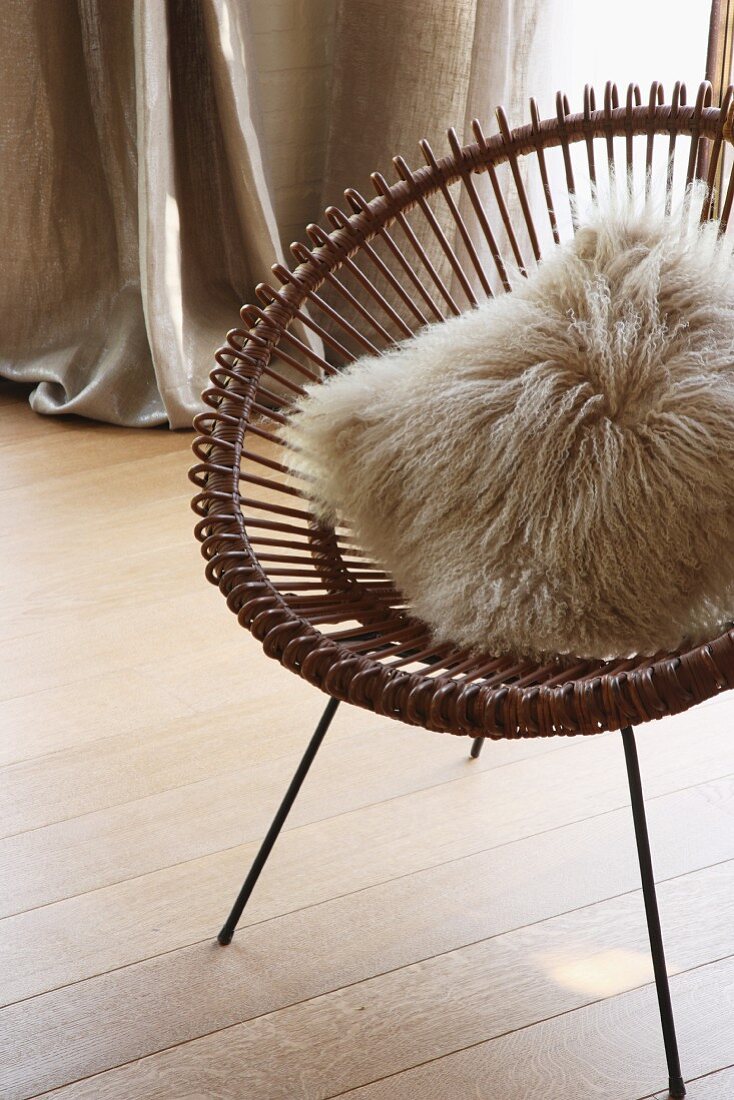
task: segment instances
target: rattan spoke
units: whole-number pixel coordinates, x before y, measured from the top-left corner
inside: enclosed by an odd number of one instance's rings
[[[528,124],[512,129],[503,110],[498,111],[499,132],[489,137],[476,121],[473,141],[464,146],[452,129],[445,156],[421,142],[425,164],[415,170],[396,157],[397,181],[374,174],[376,197],[369,201],[352,189],[345,193],[349,214],[331,206],[325,215],[329,228],[308,226],[309,244],[293,244],[294,269],[273,265],[280,289],[261,283],[258,304],[242,308],[243,328],[233,329],[219,353],[197,427],[194,507],[209,579],[220,587],[230,607],[276,660],[336,697],[430,729],[477,736],[512,737],[600,732],[676,713],[734,684],[734,634],[728,632],[693,650],[642,658],[623,656],[604,662],[567,659],[541,664],[506,655],[470,653],[433,641],[379,563],[369,560],[346,527],[327,528],[311,513],[308,482],[289,473],[288,451],[280,435],[290,404],[308,383],[319,382],[363,354],[375,354],[430,322],[442,321],[485,296],[510,291],[513,277],[500,245],[503,240],[516,268],[526,269],[525,251],[537,261],[548,241],[559,245],[575,228],[575,195],[616,180],[615,170],[634,174],[648,196],[659,189],[669,210],[678,189],[697,177],[708,181],[710,192],[697,218],[721,213],[721,232],[726,232],[734,199],[730,156],[722,181],[721,162],[731,144],[734,97],[729,88],[719,109],[711,104],[711,86],[702,84],[691,107],[680,83],[666,105],[661,86],[654,82],[644,103],[639,87],[629,85],[622,106],[615,85],[608,83],[599,107],[593,88],[586,88],[578,114],[559,92],[554,119],[542,119],[533,101]]]

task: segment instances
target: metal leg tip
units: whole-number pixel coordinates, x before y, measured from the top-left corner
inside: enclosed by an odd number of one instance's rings
[[[686,1096],[686,1089],[682,1077],[669,1078],[669,1096],[674,1100],[682,1100],[682,1098]]]
[[[474,739],[470,752],[470,757],[473,759],[477,759],[479,756],[483,747],[484,737],[479,737]]]
[[[222,947],[230,944],[233,938],[234,933],[225,927],[219,933],[217,937],[217,941]]]

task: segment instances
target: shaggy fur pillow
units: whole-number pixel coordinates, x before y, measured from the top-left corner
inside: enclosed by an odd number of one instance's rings
[[[730,244],[717,242],[715,226],[665,217],[630,201],[592,212],[572,242],[555,250],[518,288],[444,324],[437,324],[378,358],[363,358],[330,381],[310,388],[287,429],[295,466],[311,480],[314,502],[322,517],[348,521],[364,548],[385,566],[437,639],[483,650],[541,657],[560,653],[597,658],[657,652],[711,636],[734,615],[734,269]]]

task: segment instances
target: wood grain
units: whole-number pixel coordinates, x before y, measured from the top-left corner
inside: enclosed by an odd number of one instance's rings
[[[54,814],[54,787],[58,791],[57,815],[65,804],[82,815],[0,840],[0,914],[9,915],[262,838],[300,754],[283,751],[305,741],[305,732],[293,726],[289,699],[269,707],[268,723],[263,726],[255,710],[232,716],[209,714],[206,722],[185,718],[149,741],[128,735],[35,762],[22,799],[6,801],[5,820],[28,825]],[[618,735],[604,735],[577,745],[563,741],[491,744],[476,763],[467,759],[466,742],[397,726],[363,712],[341,711],[288,822],[289,829],[346,813],[357,815],[351,824],[360,831],[361,811],[391,824],[392,834],[377,825],[369,856],[360,863],[378,876],[402,852],[401,874],[434,862],[526,836],[627,805],[629,799]],[[652,798],[707,779],[734,765],[729,753],[728,711],[711,717],[701,752],[691,756],[691,735],[678,718],[652,728],[639,739],[647,792]],[[0,772],[0,788],[22,790],[29,770]],[[302,720],[313,725],[320,710],[320,696],[312,692]],[[240,723],[255,730],[241,750]],[[124,798],[128,800],[94,813],[93,805]],[[394,840],[407,832],[412,837],[410,848]],[[414,821],[430,822],[416,838]],[[454,812],[457,797],[466,808],[458,818]],[[216,721],[220,736],[208,731],[208,720]],[[384,811],[368,809],[391,800]]]
[[[356,936],[363,920],[374,920],[384,934],[370,948],[379,952],[379,965],[403,965],[407,960],[390,938],[401,913],[410,925],[409,947],[415,959],[636,888],[638,880],[628,807],[470,855],[431,844],[437,825],[430,815],[393,813],[400,799],[291,830],[283,835],[246,912],[244,926],[344,895],[359,903],[344,920]],[[0,984],[4,1004],[211,937],[218,928],[258,846],[248,845],[175,866],[5,919],[0,926],[9,960]],[[731,812],[732,782],[719,781],[651,801],[649,812],[658,875],[664,879],[734,857],[734,816]],[[487,842],[464,833],[463,848]],[[374,914],[367,908],[368,898],[376,905]]]
[[[504,1100],[523,1100],[540,1095],[545,1100],[633,1100],[666,1083],[666,1074],[653,988],[646,987],[494,1039],[381,1081],[339,1094],[358,1100],[415,1100],[419,1097],[500,1097]],[[704,1072],[706,1067],[731,1057],[731,1032],[721,1026],[722,1016],[730,1021],[734,1012],[734,960],[730,959],[700,968],[671,980],[671,992],[675,1002],[680,1044],[686,1066],[685,1075],[694,1077]],[[107,1100],[103,1091],[95,1095]]]
[[[183,1086],[184,1070],[200,1095],[216,1095],[220,1073],[247,1095],[246,1082],[257,1098],[324,1096],[607,997],[652,980],[641,895],[634,892],[520,928],[354,983],[354,975],[367,973],[369,953],[380,959],[380,939],[399,939],[410,945],[410,924],[375,925],[364,938],[351,935],[345,907],[318,906],[251,928],[233,952],[204,943],[46,995],[2,1011],[0,1025],[8,1050],[25,1049],[33,1054],[7,1078],[9,1094],[19,1100],[35,1088],[51,1088],[70,1079],[99,1073],[119,1061],[135,1062],[158,1050],[213,1032],[206,1038],[105,1079],[100,1085],[101,1096],[146,1095],[156,1077]],[[666,882],[660,888],[672,972],[685,971],[732,952],[734,917],[734,861]],[[466,881],[462,899],[471,907],[472,885]],[[313,944],[323,941],[328,947],[314,954]]]
[[[78,681],[53,688],[40,687],[33,694],[0,701],[0,762],[3,766],[101,740],[106,737],[133,732],[147,732],[152,742],[161,726],[193,713],[191,705],[160,678],[148,677],[137,668]]]
[[[3,489],[36,486],[51,479],[88,474],[90,470],[106,470],[106,477],[114,477],[115,466],[140,459],[153,460],[166,453],[181,454],[180,437],[170,431],[155,429],[151,431],[129,433],[125,448],[119,447],[118,428],[71,417],[58,418],[38,426],[33,438],[20,439],[4,432],[0,438],[3,453]],[[43,447],[39,448],[37,441],[39,437],[43,439]]]
[[[0,988],[9,1006],[0,1012],[0,1094],[17,1098],[41,1094],[152,1098],[359,1095],[511,1100],[564,1095],[564,1100],[656,1096],[665,1077],[653,992],[647,950],[621,746],[616,735],[590,739],[488,744],[478,765],[466,761],[467,742],[413,730],[361,711],[342,710],[229,949],[211,943],[324,701],[317,692],[267,659],[204,581],[189,509],[189,434],[127,431],[32,415],[21,391],[0,383],[0,451],[7,474],[0,496],[8,520],[0,531],[0,838],[2,897]],[[638,733],[663,918],[687,1075],[693,1100],[730,1100],[732,1051],[729,997],[734,855],[734,697],[725,696]]]
[[[224,708],[161,725],[153,738],[136,732],[0,769],[0,835],[9,836],[180,788],[214,782],[225,797],[231,782],[244,797],[240,818],[247,834],[251,799],[263,797],[269,809],[276,795],[285,788],[323,709],[325,698],[313,689],[308,693],[300,726],[293,723],[292,701],[285,695],[272,699],[272,689],[250,691],[240,713]],[[563,743],[551,741],[512,752],[494,751],[476,763],[469,760],[469,740],[428,734],[436,742],[432,752],[425,754],[426,733],[345,708],[334,723],[334,730],[319,759],[318,782],[309,786],[323,795],[343,787],[352,793],[346,809],[489,770],[503,760],[515,761],[563,751]],[[341,744],[347,736],[361,734],[350,748]],[[12,790],[16,798],[11,805],[1,795]],[[684,770],[678,769],[680,783],[684,782]],[[711,761],[701,771],[711,773]],[[180,797],[196,796],[196,789]],[[267,709],[268,722],[261,720]]]
[[[43,685],[50,687],[133,668],[140,663],[141,642],[160,657],[175,659],[177,653],[200,652],[205,648],[206,634],[202,628],[192,628],[207,612],[214,594],[202,585],[198,591],[189,591],[173,598],[147,601],[117,609],[91,613],[86,617],[86,626],[81,631],[76,621],[43,632]],[[0,678],[0,698],[7,699],[33,693],[39,687],[39,636],[32,634],[14,638],[12,646],[12,660],[6,663]],[[222,636],[238,638],[238,626],[232,615],[223,617]]]
[[[734,1095],[734,1068],[730,1068],[687,1082],[687,1100],[730,1100]],[[667,1091],[657,1094],[654,1100],[669,1100]]]
[[[217,776],[287,756],[276,780],[281,784],[293,770],[322,709],[323,695],[310,690],[301,725],[293,724],[292,702],[286,695],[274,695],[272,679],[252,686],[238,711],[221,707],[187,719],[180,715],[154,730],[134,731],[0,769],[0,837],[35,828]],[[538,745],[529,740],[508,749],[509,742],[498,742],[475,763],[467,763],[468,740],[428,734],[355,709],[341,711],[324,751],[328,758],[336,741],[350,731],[359,731],[367,738],[350,749],[358,753],[363,745],[365,757],[357,762],[360,788],[370,767],[392,778],[393,788],[382,797],[409,790],[453,780],[509,759],[516,761],[553,752],[555,759],[532,767],[521,782],[559,784],[568,776],[570,742],[547,740]],[[690,785],[734,770],[734,756],[728,708],[719,707],[691,715],[687,722],[680,716],[663,721],[642,736],[648,792],[670,789],[666,784]],[[595,738],[589,750],[575,755],[585,762],[581,785],[589,799],[608,792],[607,776],[621,777],[618,736]],[[341,772],[345,762],[334,758],[322,772]],[[688,750],[694,740],[702,743],[695,756]],[[422,752],[427,742],[433,744],[431,753]],[[268,787],[257,778],[253,785]],[[13,800],[3,797],[12,790]]]
[[[110,808],[0,840],[0,913],[6,915],[113,884],[249,842],[260,842],[296,766],[296,755],[281,756],[276,748],[271,759],[194,783],[181,785],[147,798],[134,799]],[[441,753],[421,757],[415,732],[400,729],[395,735],[368,729],[360,735],[349,727],[326,746],[287,824],[286,831],[347,813],[357,815],[353,826],[359,830],[360,811],[392,799],[387,814],[396,829],[409,830],[416,813],[430,814],[430,806],[445,817],[435,823],[432,840],[439,831],[443,850],[466,851],[466,839],[460,824],[445,813],[454,795],[452,786],[444,793],[439,789],[453,777],[469,774],[468,782],[475,787],[480,771],[495,775],[503,768],[488,754],[478,769],[455,744],[441,740],[444,766],[440,769]],[[368,866],[379,876],[380,856],[388,860],[394,839],[381,830]],[[404,858],[411,859],[410,871],[436,858],[426,839],[410,853],[399,845]],[[517,819],[507,825],[523,835],[527,828]],[[253,737],[249,755],[257,757],[258,739]],[[269,751],[265,738],[259,747],[263,756]],[[483,847],[478,833],[475,848]]]

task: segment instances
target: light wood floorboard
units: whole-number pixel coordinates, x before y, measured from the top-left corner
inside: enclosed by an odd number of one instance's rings
[[[660,1100],[665,1075],[619,736],[488,744],[479,762],[467,761],[468,742],[402,726],[361,711],[342,708],[230,948],[212,942],[322,708],[325,698],[263,655],[206,581],[191,528],[188,433],[125,431],[33,416],[19,391],[0,384],[0,503],[9,519],[0,531],[0,1004],[0,1096],[17,1100],[43,1095],[100,1100],[268,1100],[346,1096],[379,1100]],[[691,712],[639,730],[639,748],[684,1067],[692,1100],[734,1100],[734,699],[723,696]]]
[[[689,1082],[687,1086],[687,1100],[730,1100],[734,1095],[734,1066],[694,1080]],[[668,1093],[656,1094],[655,1100],[668,1100]]]
[[[337,918],[348,918],[362,899],[340,907],[322,906],[257,926],[236,941],[237,954],[218,951],[207,942],[41,996],[5,1011],[0,1018],[9,1049],[33,1049],[32,1064],[18,1068],[12,1094],[19,1098],[41,1081],[50,1089],[75,1073],[82,1078],[122,1061],[134,1063],[159,1049],[174,1047],[148,1064],[130,1066],[102,1086],[99,1094],[145,1094],[151,1080],[166,1067],[200,1065],[193,1082],[204,1095],[215,1095],[218,1076],[224,1072],[235,1081],[257,1080],[256,1096],[317,1098],[559,1014],[651,982],[651,968],[642,905],[637,890],[469,943],[465,947],[434,952],[419,962],[399,966],[365,980],[366,949],[350,946],[349,926],[336,930]],[[728,923],[734,921],[734,860],[661,883],[660,900],[666,914],[671,973],[686,972],[731,952]],[[396,926],[393,909],[355,927],[373,950],[384,936],[401,937],[400,950],[406,960],[412,930],[407,913]],[[308,944],[323,937],[328,949],[311,959]],[[467,907],[473,904],[469,882],[461,895]],[[187,1050],[175,1045],[208,1033]]]

